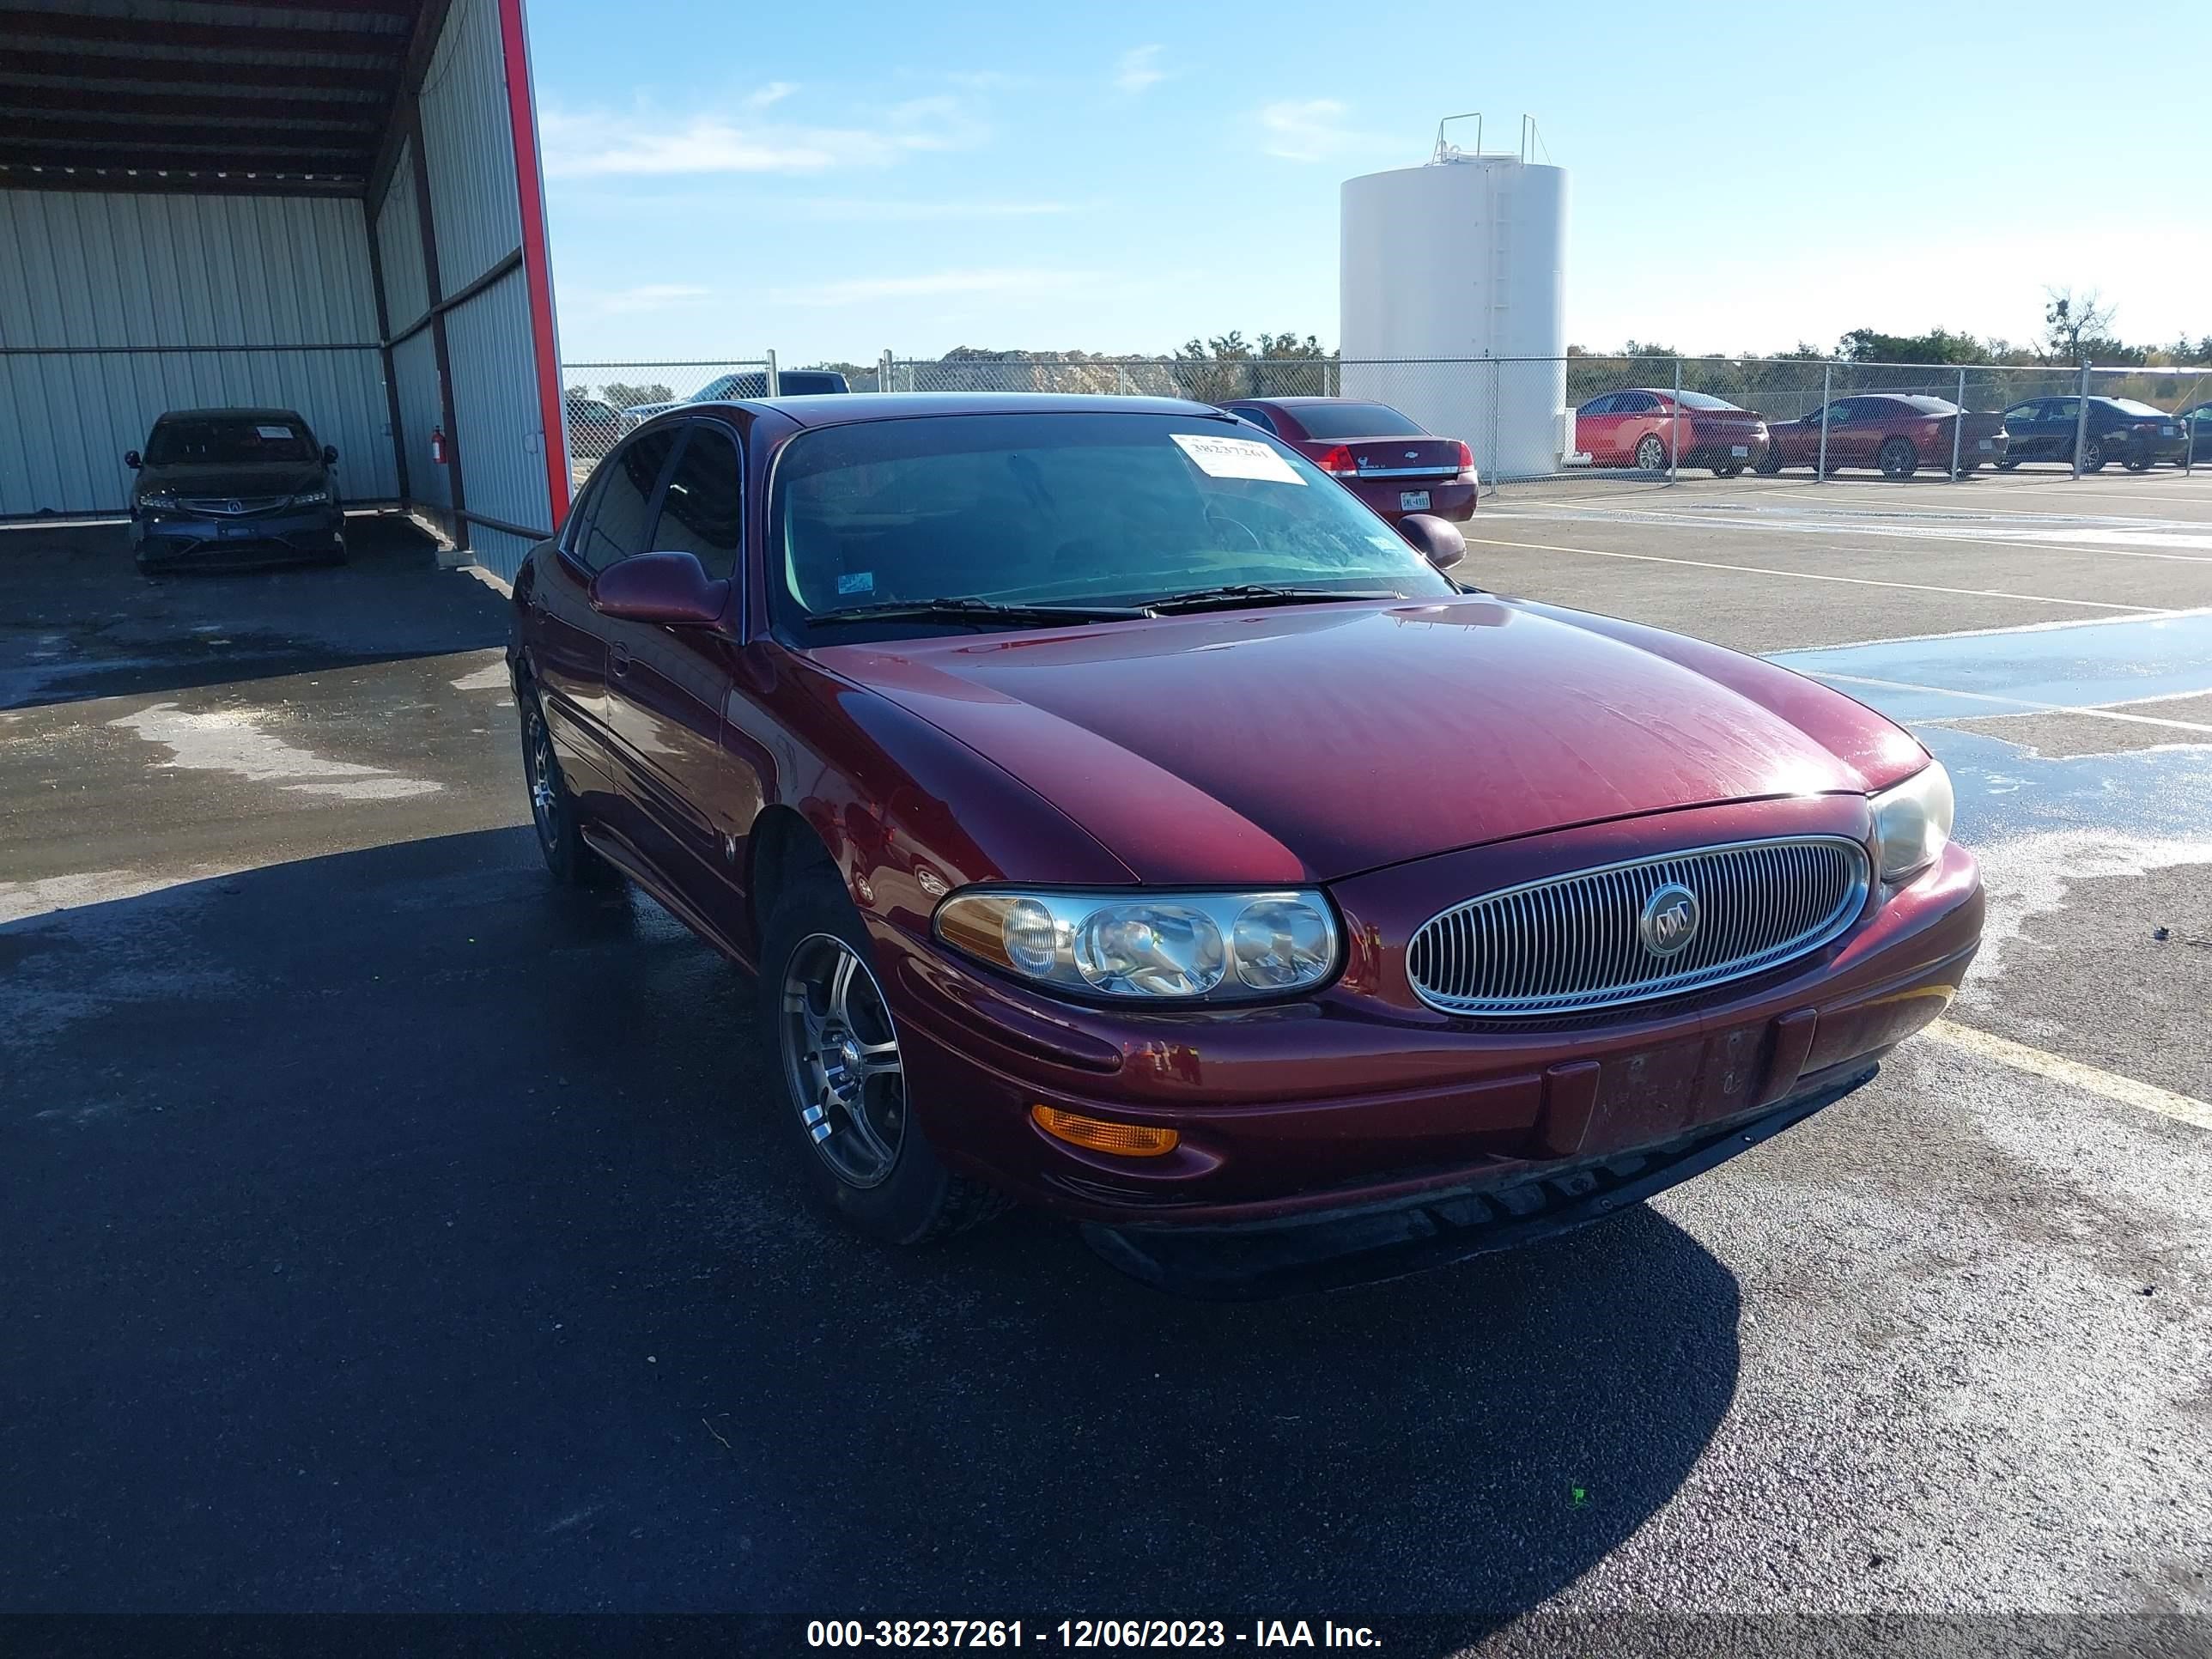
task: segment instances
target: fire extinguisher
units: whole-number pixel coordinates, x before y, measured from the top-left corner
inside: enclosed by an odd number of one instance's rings
[[[441,426],[434,427],[430,436],[430,454],[434,464],[443,465],[447,459],[445,435]]]

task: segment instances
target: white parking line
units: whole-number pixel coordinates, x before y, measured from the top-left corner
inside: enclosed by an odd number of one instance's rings
[[[2212,526],[2199,531],[2139,530],[2080,532],[2073,535],[2056,531],[2026,533],[2015,538],[1962,535],[1933,526],[1853,526],[1822,520],[1803,521],[1696,514],[1688,511],[1663,513],[1650,509],[1614,508],[1600,522],[1800,535],[1840,536],[1939,542],[1942,544],[1995,546],[2021,551],[2119,556],[2212,565],[2212,554],[2163,551],[2088,541],[2092,534],[2166,536],[2183,545],[2202,545],[2212,550]],[[1545,522],[1548,515],[1495,509],[1492,518]]]
[[[1815,648],[1839,652],[1871,646],[1936,641],[2002,635],[2038,633],[2054,630],[2154,623],[2212,613],[2212,606],[2200,606],[2155,612],[2145,617],[2065,618],[2032,623],[2001,625],[1848,641]],[[2132,699],[2124,701],[2151,701],[2154,699]],[[2197,692],[2176,695],[2194,696]]]
[[[1468,544],[1539,551],[1547,551],[1761,574],[1804,580],[1942,593],[1960,596],[1995,598],[2137,615],[2169,615],[2163,608],[2014,592],[1836,575],[1613,550],[1468,537],[1462,537]]]
[[[1945,1019],[1926,1027],[1927,1036],[1979,1057],[2203,1128],[2212,1129],[2212,1104]]]
[[[1832,683],[1914,692],[2008,706],[2013,710],[2026,713],[2048,712],[2084,715],[2136,724],[2212,734],[2212,725],[2126,713],[2117,708],[2061,704],[1988,693],[1975,692],[1909,682],[1811,669],[1804,671],[1812,678]],[[2141,702],[2176,700],[2204,695],[2200,691],[2172,694],[2171,698],[2144,699]],[[1921,723],[1942,723],[1934,719]],[[1947,716],[1944,720],[1956,720],[1961,716]]]

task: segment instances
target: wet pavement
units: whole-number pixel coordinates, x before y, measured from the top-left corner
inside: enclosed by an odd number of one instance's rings
[[[2212,1132],[1936,1040],[1900,1053],[1874,1085],[1772,1143],[1618,1221],[1522,1254],[1358,1292],[1231,1309],[1165,1300],[1120,1279],[1056,1224],[1018,1214],[943,1249],[904,1255],[866,1248],[811,1212],[776,1140],[750,987],[645,899],[552,892],[535,862],[499,659],[504,602],[404,539],[347,571],[145,588],[111,548],[1,535],[0,1039],[0,1609],[773,1609],[807,1613],[1447,1615],[1438,1652],[1534,1611],[1627,1626],[1647,1613],[2212,1614]],[[2116,611],[2100,567],[1988,599],[2008,549],[1963,544],[1893,564],[1886,541],[1613,524],[1632,562],[1485,546],[1473,560],[1497,586],[1742,635],[1905,718],[1950,767],[1994,892],[1993,943],[1954,1016],[1972,1030],[2204,1100],[2212,988],[2212,738],[2205,619]],[[2189,610],[2206,571],[2071,547],[2035,558],[2125,562],[2130,605]],[[1593,546],[1504,502],[1486,535]],[[1895,636],[2087,617],[2088,626],[1899,641]]]

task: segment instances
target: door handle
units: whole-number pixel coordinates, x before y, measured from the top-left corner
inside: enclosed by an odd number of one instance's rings
[[[626,674],[631,665],[631,653],[627,647],[618,644],[610,644],[611,671],[617,676]]]

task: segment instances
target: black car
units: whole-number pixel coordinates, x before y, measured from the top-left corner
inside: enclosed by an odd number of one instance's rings
[[[209,409],[167,412],[156,419],[143,455],[134,449],[123,458],[138,473],[131,507],[134,553],[142,571],[187,568],[231,568],[271,563],[341,562],[345,556],[343,513],[332,468],[338,459],[336,448],[319,444],[305,420],[295,411],[275,409]]]
[[[2184,434],[2185,447],[2189,452],[2191,464],[2212,464],[2212,402],[2206,402],[2185,410],[2173,417]]]
[[[622,410],[630,427],[683,404],[765,398],[769,394],[765,371],[727,373],[707,383],[688,398],[629,406]],[[849,394],[849,384],[842,371],[812,369],[788,369],[779,372],[777,397]]]
[[[1996,464],[2006,471],[2026,460],[2073,462],[2078,429],[2081,439],[2081,470],[2099,472],[2108,462],[2119,461],[2131,471],[2144,471],[2162,461],[2183,465],[2188,450],[2185,432],[2178,416],[2132,399],[2094,396],[2089,398],[2086,430],[2081,430],[2081,399],[2074,395],[2030,399],[2006,409],[2002,419],[2010,440],[2006,456]]]

